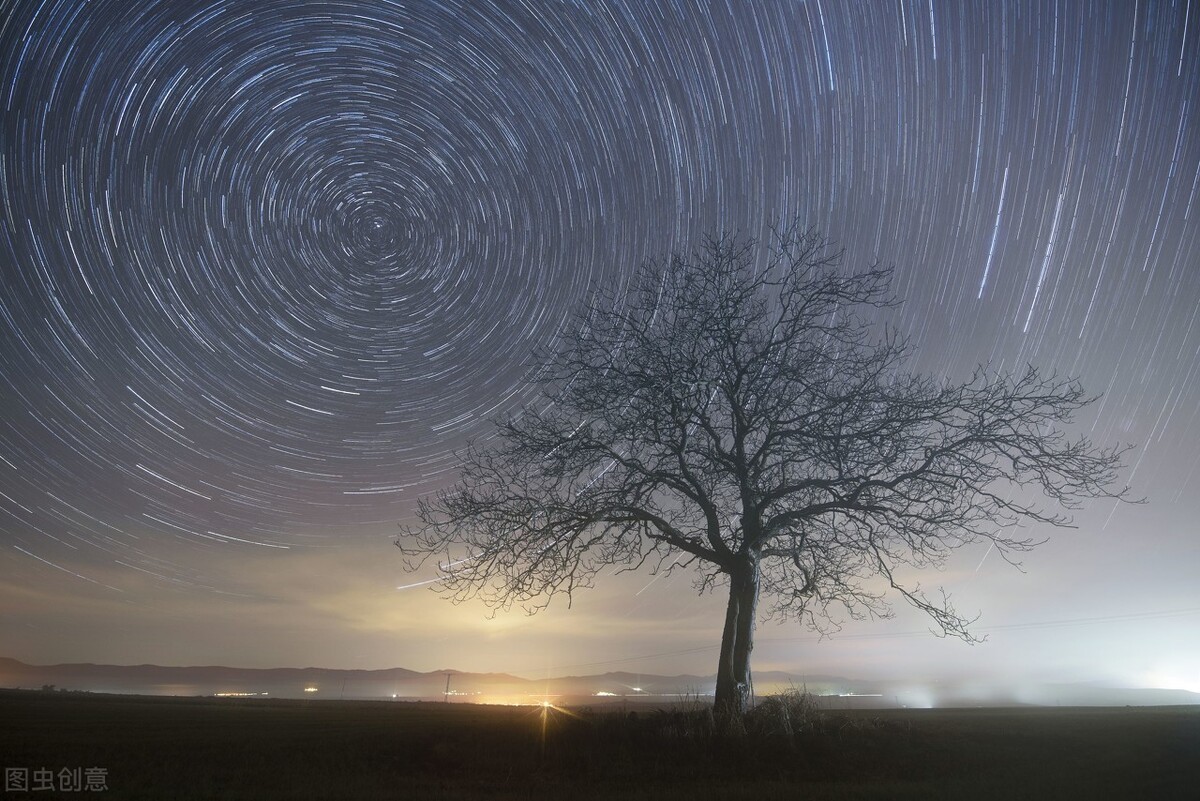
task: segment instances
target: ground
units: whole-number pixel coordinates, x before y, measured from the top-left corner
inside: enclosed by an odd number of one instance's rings
[[[741,735],[716,734],[696,711],[563,710],[551,707],[500,707],[451,704],[120,696],[62,692],[0,691],[0,754],[6,773],[51,769],[56,790],[5,791],[2,801],[51,798],[164,799],[633,799],[748,799],[1183,799],[1200,797],[1200,707],[947,709],[824,712],[795,723],[791,735],[766,725]],[[63,790],[60,770],[103,768],[104,792]]]

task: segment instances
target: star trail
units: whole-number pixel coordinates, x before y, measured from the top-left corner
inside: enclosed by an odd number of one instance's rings
[[[426,575],[404,575],[389,541],[419,495],[454,481],[454,451],[533,397],[530,353],[550,344],[594,286],[622,284],[637,264],[723,228],[762,238],[773,221],[800,218],[844,247],[847,265],[893,264],[904,305],[888,320],[913,338],[919,369],[960,378],[979,362],[1010,370],[1029,362],[1076,377],[1102,398],[1078,424],[1100,443],[1133,442],[1128,479],[1148,505],[1081,511],[1078,531],[1017,574],[980,551],[944,579],[1003,625],[1130,612],[1183,627],[1200,602],[1188,580],[1199,570],[1200,462],[1200,6],[1194,2],[594,2],[7,0],[0,2],[0,270],[0,629],[11,657],[86,660],[118,640],[129,658],[271,663],[288,658],[371,666],[522,668],[542,641],[572,627],[567,617],[520,623],[520,647],[492,628],[497,656],[474,655],[454,634],[473,630],[480,608],[429,605]],[[583,662],[622,639],[617,619],[644,618],[628,653],[662,653],[708,643],[718,620],[691,618],[696,601],[685,580],[639,578],[586,607],[571,641],[544,659]],[[204,609],[253,621],[254,640],[222,647]],[[286,604],[307,604],[313,649],[275,648],[298,628]],[[344,658],[322,655],[349,642],[338,626],[370,642]],[[792,657],[764,631],[763,651],[782,666]],[[1105,634],[1083,626],[1094,638],[1086,659],[1103,659]],[[168,632],[207,651],[161,645]],[[420,629],[433,614],[445,636]]]

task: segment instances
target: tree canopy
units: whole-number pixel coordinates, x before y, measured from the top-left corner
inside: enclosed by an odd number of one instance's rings
[[[1022,523],[1071,524],[1067,513],[1087,498],[1126,496],[1118,481],[1123,447],[1102,447],[1066,431],[1075,412],[1094,401],[1077,381],[1029,367],[1013,375],[980,367],[964,382],[907,371],[911,346],[893,331],[873,325],[871,311],[896,305],[889,268],[846,271],[822,237],[790,227],[765,245],[729,235],[711,236],[695,251],[644,264],[624,290],[597,290],[556,345],[538,356],[539,399],[496,423],[495,436],[462,452],[459,484],[419,502],[420,527],[407,529],[398,544],[416,559],[445,555],[441,584],[451,597],[538,609],[556,595],[588,586],[609,565],[695,570],[701,591],[726,583],[730,593],[717,676],[717,706],[738,715],[745,707],[755,620],[761,596],[772,613],[824,630],[844,616],[886,615],[892,593],[929,614],[941,633],[970,639],[969,622],[942,593],[933,597],[906,580],[907,568],[939,566],[955,548],[987,540],[1004,556],[1033,548],[1039,541],[1019,533]]]

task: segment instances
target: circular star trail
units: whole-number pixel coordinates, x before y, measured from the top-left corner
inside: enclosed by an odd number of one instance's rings
[[[245,2],[18,0],[3,5],[0,357],[0,533],[27,566],[44,562],[88,579],[89,565],[112,560],[170,578],[184,569],[156,557],[161,542],[207,548],[321,545],[404,518],[418,493],[453,479],[452,451],[529,398],[529,353],[552,342],[577,302],[598,284],[621,282],[638,263],[722,226],[761,236],[770,222],[798,216],[845,246],[847,263],[891,262],[923,370],[957,374],[982,361],[1009,367],[1030,361],[1078,375],[1106,398],[1089,424],[1098,438],[1139,441],[1134,480],[1157,478],[1176,500],[1195,488],[1200,221],[1200,7],[1179,3],[734,3]]]

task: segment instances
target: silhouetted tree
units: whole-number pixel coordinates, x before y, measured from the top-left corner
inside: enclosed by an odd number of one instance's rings
[[[738,718],[746,709],[757,604],[768,597],[775,615],[800,618],[819,631],[837,625],[837,616],[887,615],[889,590],[930,615],[942,634],[971,639],[968,623],[943,593],[933,598],[905,581],[896,568],[938,566],[955,547],[988,540],[1005,556],[1039,544],[1012,532],[1023,521],[1069,526],[1070,519],[1042,504],[1069,509],[1088,497],[1123,497],[1128,489],[1114,490],[1123,448],[1101,449],[1062,430],[1077,410],[1094,401],[1076,381],[1028,369],[1011,376],[980,367],[965,384],[904,371],[909,345],[887,329],[875,338],[863,311],[895,305],[888,268],[847,273],[819,236],[784,229],[767,249],[728,235],[709,237],[697,251],[646,264],[625,292],[599,291],[555,349],[539,356],[542,399],[498,423],[495,438],[462,452],[460,484],[419,502],[420,528],[406,528],[399,544],[414,565],[431,556],[445,556],[441,581],[452,599],[478,596],[504,609],[516,602],[536,611],[554,595],[589,586],[602,567],[651,565],[657,571],[695,567],[701,592],[726,583],[729,593],[718,666],[715,702],[718,713]]]

